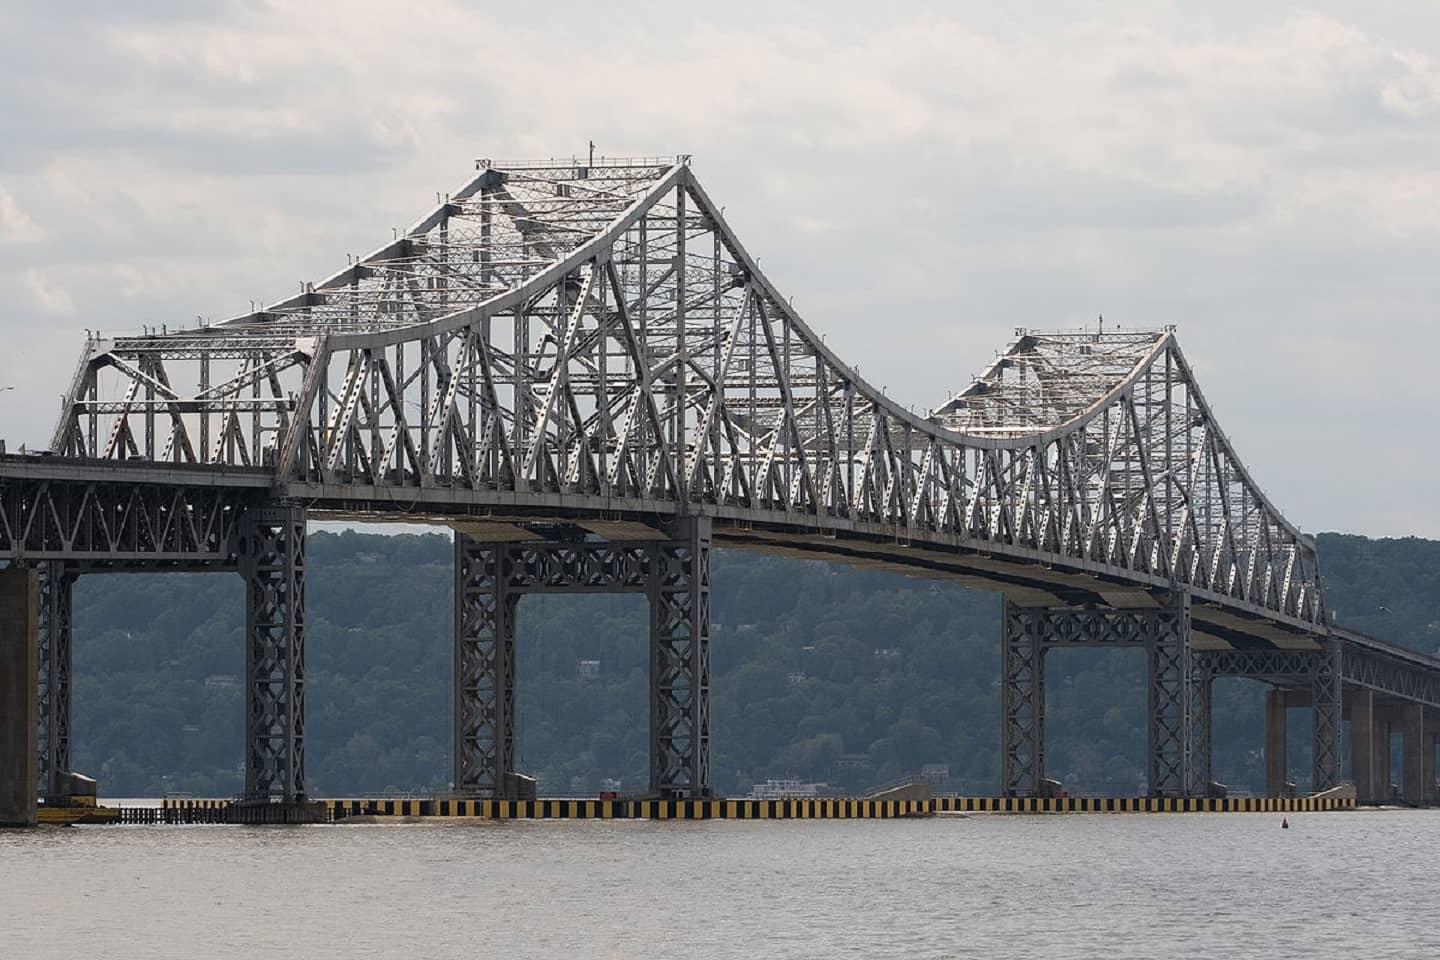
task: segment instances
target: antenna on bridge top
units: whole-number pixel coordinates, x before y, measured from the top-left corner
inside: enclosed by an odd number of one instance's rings
[[[589,148],[588,161],[588,165],[593,168],[594,165],[595,149],[595,143],[591,139],[588,143]]]

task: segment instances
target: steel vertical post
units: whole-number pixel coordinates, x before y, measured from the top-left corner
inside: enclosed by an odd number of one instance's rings
[[[246,582],[246,800],[297,801],[305,798],[305,569],[306,509],[294,504],[255,508],[244,518],[239,544],[240,571]]]
[[[710,571],[711,519],[707,516],[688,516],[675,521],[675,540],[660,543],[650,572],[649,597],[651,610],[650,677],[651,793],[666,797],[702,797],[711,795],[710,762]]]
[[[1035,796],[1040,793],[1044,774],[1045,723],[1044,663],[1045,646],[1043,634],[1046,615],[1045,610],[1021,607],[1005,598],[1002,612],[1002,751],[1001,787],[1005,796]]]
[[[1343,678],[1340,640],[1330,637],[1322,640],[1320,651],[1315,655],[1311,680],[1312,727],[1312,792],[1320,792],[1337,786],[1341,779],[1341,752],[1343,721]]]
[[[40,601],[38,698],[39,702],[39,788],[47,799],[60,800],[66,792],[65,776],[71,769],[73,587],[77,577],[63,562],[51,561],[39,565]]]
[[[512,544],[479,541],[458,531],[455,535],[454,696],[453,790],[460,796],[505,798],[515,766],[515,624],[519,595],[511,591]]]
[[[1188,796],[1208,796],[1212,775],[1212,699],[1213,677],[1210,660],[1191,649],[1189,655],[1190,662],[1188,680],[1188,751],[1186,772]]]
[[[1147,631],[1146,642],[1148,674],[1148,775],[1151,794],[1158,796],[1184,796],[1189,786],[1188,765],[1191,743],[1190,678],[1194,659],[1190,644],[1190,600],[1188,594],[1177,590],[1169,603],[1146,618]]]

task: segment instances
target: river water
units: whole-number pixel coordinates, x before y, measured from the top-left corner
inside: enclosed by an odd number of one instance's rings
[[[1433,912],[1440,885],[1440,812],[1364,811],[1291,815],[1285,831],[1279,815],[1088,815],[943,817],[906,821],[616,822],[421,822],[263,828],[124,826],[0,832],[0,959],[409,958],[858,957],[1223,958],[1440,957],[1440,924]]]

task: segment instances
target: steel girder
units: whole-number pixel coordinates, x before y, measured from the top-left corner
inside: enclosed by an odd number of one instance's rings
[[[1336,682],[1370,690],[1396,698],[1440,708],[1440,674],[1423,662],[1416,662],[1413,654],[1401,657],[1367,645],[1363,646],[1346,637],[1321,638],[1320,652],[1268,649],[1213,651],[1202,654],[1217,675],[1242,676],[1266,680],[1285,686],[1304,687],[1323,672],[1328,699],[1335,699],[1339,696],[1332,688]]]
[[[836,357],[764,276],[683,159],[487,165],[405,234],[293,297],[225,324],[87,343],[54,438],[63,456],[272,468],[277,483],[344,491],[357,508],[423,490],[459,505],[630,503],[672,514],[701,512],[806,531],[888,531],[910,543],[978,549],[1065,568],[1118,575],[1163,588],[1174,582],[1201,599],[1323,631],[1325,621],[1313,546],[1262,496],[1220,430],[1172,333],[1023,334],[977,383],[927,417],[905,410]]]
[[[62,777],[71,770],[73,587],[78,574],[61,562],[52,561],[39,564],[40,578],[39,662],[38,697],[39,783],[44,796],[59,799],[66,791]]]
[[[94,481],[8,477],[0,473],[0,560],[37,563],[54,561],[97,567],[235,566],[235,542],[240,516],[263,495],[254,489],[213,485],[198,477],[189,483],[179,479]]]
[[[239,540],[239,568],[246,582],[246,800],[303,801],[305,794],[305,572],[306,513],[302,506],[274,505],[247,512]]]
[[[1274,649],[1259,649],[1208,651],[1196,655],[1203,660],[1214,675],[1242,677],[1269,681],[1286,686],[1296,686],[1307,683],[1312,674],[1315,655],[1313,651]]]
[[[651,608],[650,658],[651,792],[663,796],[709,796],[709,521],[705,518],[686,518],[674,523],[668,538],[639,542],[493,542],[457,532],[455,539],[456,610],[455,621],[454,788],[460,795],[502,797],[510,795],[509,777],[515,770],[515,615],[521,596],[534,593],[645,593]]]
[[[1343,642],[1341,661],[1344,682],[1353,686],[1368,689],[1397,698],[1440,708],[1440,672],[1413,661],[1413,656],[1402,658],[1368,646],[1363,646],[1347,640]]]
[[[1052,647],[1145,647],[1147,659],[1147,773],[1152,794],[1163,796],[1201,795],[1208,787],[1210,767],[1210,672],[1190,647],[1190,598],[1181,590],[1152,607],[1133,609],[1034,608],[1005,602],[1002,632],[1002,787],[1008,795],[1035,795],[1044,777],[1044,653]]]

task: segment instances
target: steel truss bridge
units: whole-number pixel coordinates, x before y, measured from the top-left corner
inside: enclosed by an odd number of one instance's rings
[[[650,600],[651,792],[666,797],[710,795],[710,550],[716,543],[893,568],[1003,592],[1003,790],[1015,796],[1044,790],[1044,655],[1053,647],[1143,647],[1148,660],[1148,783],[1157,796],[1196,796],[1210,791],[1210,689],[1215,676],[1249,677],[1271,684],[1271,745],[1288,705],[1312,707],[1315,791],[1340,783],[1343,717],[1352,719],[1352,769],[1361,800],[1381,798],[1387,783],[1391,723],[1405,734],[1407,799],[1429,800],[1440,697],[1440,661],[1331,626],[1314,546],[1260,491],[1212,414],[1171,330],[1019,333],[993,365],[950,401],[920,416],[891,400],[832,352],[758,267],[683,158],[479,164],[471,179],[397,237],[289,298],[220,324],[126,336],[92,336],[84,346],[48,454],[0,456],[0,561],[39,568],[42,587],[40,702],[41,788],[57,793],[70,764],[72,589],[77,576],[105,571],[234,570],[246,580],[246,796],[259,801],[305,797],[305,524],[314,518],[447,523],[455,532],[454,788],[461,797],[515,794],[515,615],[521,596],[546,592],[637,592]]]

